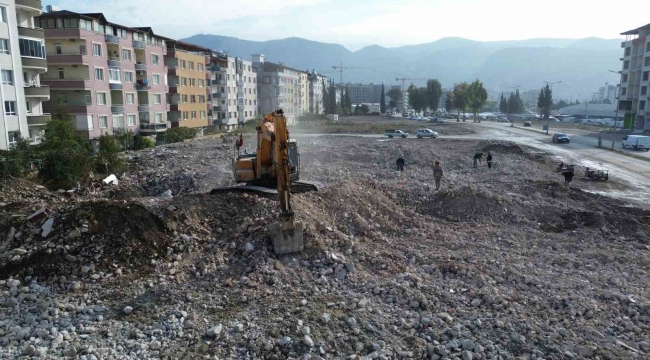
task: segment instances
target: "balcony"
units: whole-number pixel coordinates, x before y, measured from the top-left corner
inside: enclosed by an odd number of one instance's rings
[[[109,82],[109,89],[114,90],[123,90],[123,84],[120,82]]]
[[[177,94],[178,92],[178,84],[174,84],[176,85],[169,85],[169,91],[167,91],[171,94]]]
[[[171,76],[178,76],[178,74],[177,67],[168,67],[168,75]]]
[[[21,36],[29,37],[33,38],[44,39],[44,30],[40,28],[30,28],[22,27],[18,26],[18,35]]]
[[[148,83],[146,84],[139,82],[139,80],[138,80],[135,85],[137,91],[147,91],[150,89],[150,85]]]
[[[17,8],[20,8],[29,11],[36,12],[40,15],[42,11],[42,5],[40,0],[16,0],[15,3]]]
[[[51,114],[27,114],[27,118],[28,126],[44,126],[46,125],[47,121],[51,120]]]
[[[242,81],[237,81],[237,83],[236,83],[238,87],[242,87],[244,86],[244,82]]]
[[[212,66],[210,69],[211,71],[218,72],[227,72],[227,67],[216,66]]]
[[[214,98],[227,98],[228,96],[228,94],[226,93],[213,93],[212,96]]]
[[[132,44],[135,49],[146,49],[146,43],[142,41],[133,40]]]
[[[140,126],[140,131],[143,133],[153,133],[164,132],[167,130],[167,126],[169,126],[165,123],[161,124],[151,124],[141,123]]]
[[[173,104],[169,105],[168,103],[169,109],[169,111],[179,111],[179,104]]]
[[[148,112],[150,111],[150,107],[149,104],[141,104],[143,105],[138,105],[138,112]]]
[[[106,34],[105,37],[105,41],[108,43],[114,44],[118,44],[119,46],[119,42],[120,38],[118,36]]]
[[[223,112],[233,111],[235,107],[226,105],[222,105],[220,106],[213,106],[213,110],[216,111],[225,111]]]
[[[23,68],[33,68],[47,71],[47,62],[45,59],[41,59],[28,57],[21,56],[22,64]]]
[[[211,82],[212,85],[227,85],[227,80],[223,79],[219,79],[219,80],[212,79]]]
[[[70,53],[50,54],[47,55],[47,62],[51,64],[86,64],[89,62],[87,53],[75,52]]]
[[[44,83],[52,89],[71,89],[75,90],[82,89],[91,89],[91,82],[89,79],[79,78],[67,78],[63,79],[53,78],[42,78],[42,83]]]
[[[245,107],[245,105],[237,105],[237,110],[239,111],[243,111]]]
[[[109,67],[113,67],[120,68],[121,66],[121,62],[119,57],[109,57],[107,61],[107,63]]]
[[[24,89],[24,93],[26,97],[35,97],[50,98],[50,90],[48,86],[42,85],[41,86],[25,87]]]
[[[142,64],[139,63],[135,64],[135,70],[142,71],[147,71],[147,66],[146,64]]]

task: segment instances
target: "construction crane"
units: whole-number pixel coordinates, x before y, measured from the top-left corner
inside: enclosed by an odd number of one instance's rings
[[[399,81],[403,82],[401,87],[403,91],[405,86],[405,81],[425,81],[428,79],[420,78],[397,78],[394,80]]]
[[[342,62],[341,61],[340,66],[332,66],[333,69],[338,70],[338,71],[340,74],[340,84],[343,84],[343,70],[352,69],[364,69],[360,67],[344,67]]]

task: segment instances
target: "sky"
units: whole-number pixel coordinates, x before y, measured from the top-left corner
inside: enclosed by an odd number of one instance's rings
[[[447,37],[460,37],[480,41],[519,40],[534,38],[583,38],[587,37],[620,38],[622,32],[642,26],[650,22],[650,0],[625,0],[614,3],[602,0],[546,0],[542,2],[527,0],[286,0],[279,1],[254,0],[43,0],[43,5],[54,5],[66,10],[78,12],[103,12],[109,21],[127,26],[149,26],[160,35],[178,39],[201,33],[236,37],[241,39],[262,41],[290,37],[300,37],[317,41],[341,44],[353,51],[374,44],[389,47],[426,43]],[[621,10],[618,6],[633,7],[635,11]]]

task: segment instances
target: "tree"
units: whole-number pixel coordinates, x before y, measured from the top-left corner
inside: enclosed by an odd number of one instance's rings
[[[473,83],[469,85],[467,93],[467,102],[469,107],[471,108],[475,118],[475,120],[478,120],[478,114],[483,106],[487,100],[488,95],[486,90],[484,87],[482,82],[476,79]]]
[[[453,92],[450,90],[449,89],[445,102],[445,108],[447,112],[452,112],[454,109]]]
[[[385,93],[384,84],[382,83],[381,93],[380,102],[380,113],[384,114],[386,111],[386,104]]]
[[[552,94],[552,90],[548,84],[540,90],[540,93],[538,98],[538,102],[537,106],[540,110],[541,115],[543,115],[544,119],[549,119],[550,113],[553,103]]]
[[[344,98],[343,107],[344,109],[351,110],[352,104],[350,95],[348,86],[345,89],[345,94]]]
[[[325,114],[331,114],[329,106],[329,99],[328,90],[325,83],[325,79],[323,77],[322,82],[322,87],[323,91],[322,92],[322,96],[323,110]]]
[[[511,93],[509,99],[508,97],[507,103],[508,113],[511,114],[519,114],[524,112],[525,110],[525,106],[519,94],[518,89],[515,93]]]
[[[486,103],[482,106],[481,111],[484,112],[492,112],[497,106],[497,101],[493,101],[489,100],[485,102]]]
[[[337,107],[336,94],[337,90],[334,85],[333,81],[330,80],[330,87],[327,95],[329,96],[329,97],[327,105],[328,104],[327,114],[337,114]]]
[[[368,105],[364,104],[362,104],[359,108],[361,112],[365,115],[369,113],[370,110]]]
[[[123,161],[120,155],[121,146],[118,140],[115,136],[103,135],[99,139],[99,149],[96,161],[96,167],[99,172],[104,174],[108,174],[122,170]]]
[[[394,103],[393,107],[397,107],[397,105],[403,98],[403,91],[399,88],[391,88],[387,93],[390,98],[392,103]]]
[[[409,105],[418,113],[423,110],[427,107],[427,89],[423,87],[419,88],[412,84],[408,88],[409,101]]]
[[[455,85],[453,91],[453,99],[454,107],[458,112],[459,117],[460,115],[460,111],[465,112],[468,106],[468,91],[469,85],[465,82]]]
[[[554,104],[553,103],[552,109],[556,110],[567,106],[569,105],[569,104],[565,102],[567,101],[561,100],[560,101]]]
[[[506,114],[508,113],[508,102],[504,96],[502,91],[500,100],[499,107],[501,113]]]
[[[427,81],[427,106],[432,112],[436,112],[438,110],[440,99],[442,95],[442,88],[440,82],[436,79],[431,79]]]
[[[396,101],[391,99],[389,102],[388,106],[391,108],[396,108],[397,106],[397,105]]]
[[[353,111],[354,115],[359,115],[363,114],[361,112],[361,110],[358,104],[355,106],[354,113]]]

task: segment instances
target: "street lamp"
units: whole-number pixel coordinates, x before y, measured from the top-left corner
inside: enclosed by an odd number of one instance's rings
[[[543,82],[547,84],[548,85],[550,85],[551,89],[551,96],[552,94],[552,89],[554,84],[558,84],[562,82],[563,81],[551,82],[553,83],[545,81]],[[547,120],[547,126],[546,133],[548,136],[548,133],[550,125],[550,115],[549,118]]]
[[[514,116],[512,116],[511,119],[511,127],[514,127]],[[515,86],[513,87],[509,87],[512,89],[517,89],[522,86]],[[513,111],[514,113],[514,108],[515,104],[513,102],[512,106],[513,104]]]
[[[619,74],[619,83],[616,92],[616,101],[615,120],[615,131],[617,131],[618,114],[619,106],[620,106],[619,101],[619,93],[621,86],[621,80],[622,82],[621,75],[622,71],[617,71],[607,70],[610,72],[614,73]]]

